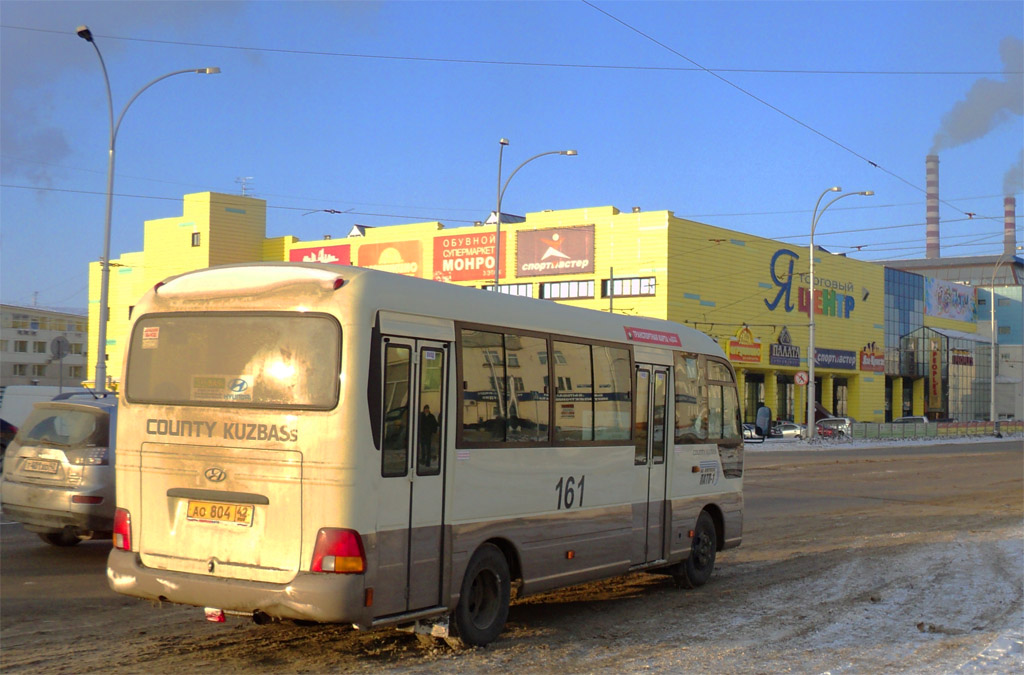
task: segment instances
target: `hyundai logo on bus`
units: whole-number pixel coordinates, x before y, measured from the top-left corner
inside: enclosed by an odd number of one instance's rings
[[[221,482],[225,480],[227,476],[226,472],[219,467],[209,467],[204,472],[204,476],[212,482]]]
[[[242,378],[236,378],[229,383],[229,388],[232,392],[239,393],[246,391],[248,388],[248,383],[246,379]]]

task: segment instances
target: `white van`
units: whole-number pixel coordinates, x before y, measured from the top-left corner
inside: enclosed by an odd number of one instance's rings
[[[32,411],[33,406],[36,402],[49,401],[63,393],[88,393],[86,389],[79,387],[72,387],[20,385],[5,386],[0,397],[0,417],[16,427],[21,427]]]

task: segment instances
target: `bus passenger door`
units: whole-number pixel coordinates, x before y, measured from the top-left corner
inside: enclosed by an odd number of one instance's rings
[[[443,473],[446,427],[446,384],[448,369],[448,349],[444,343],[402,338],[385,338],[383,346],[384,367],[381,484],[377,503],[378,573],[375,588],[375,615],[382,616],[436,606],[440,603],[443,565]]]
[[[669,379],[667,367],[643,364],[638,364],[636,370],[636,400],[634,426],[635,449],[634,460],[634,494],[640,498],[640,503],[634,505],[634,530],[632,564],[640,564],[664,559],[664,543],[666,483],[666,451],[668,444],[667,412],[668,408]]]

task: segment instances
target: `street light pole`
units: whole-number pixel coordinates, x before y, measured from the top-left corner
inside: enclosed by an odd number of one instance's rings
[[[815,253],[814,240],[814,233],[819,219],[830,206],[842,198],[858,195],[863,196],[870,196],[875,193],[869,190],[844,194],[833,199],[824,206],[819,213],[818,207],[825,195],[831,192],[842,192],[842,187],[834,186],[827,189],[819,196],[812,214],[812,223],[810,232],[809,253],[809,309],[808,342],[807,425],[807,434],[809,439],[813,439],[816,434],[815,407],[816,399],[815,364],[815,290],[814,257]]]
[[[103,252],[100,260],[101,270],[100,305],[97,332],[97,348],[94,387],[102,391],[106,390],[106,335],[109,316],[108,304],[109,288],[109,266],[116,139],[118,131],[125,114],[134,101],[147,89],[161,80],[184,73],[211,74],[218,74],[221,68],[215,67],[195,69],[186,69],[170,72],[151,81],[136,92],[125,105],[115,122],[110,82],[104,60],[91,32],[87,26],[81,25],[76,30],[77,35],[88,42],[94,47],[100,62],[106,88],[110,129],[108,155],[108,167]]]
[[[543,152],[529,158],[517,166],[508,177],[502,186],[501,181],[501,167],[503,148],[510,143],[507,139],[500,139],[498,185],[496,220],[495,255],[495,276],[494,291],[499,292],[501,257],[501,246],[500,239],[502,202],[504,193],[515,174],[527,164],[538,158],[549,155],[578,156],[577,151],[573,149]]]

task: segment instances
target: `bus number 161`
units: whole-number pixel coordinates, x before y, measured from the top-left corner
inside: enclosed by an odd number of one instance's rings
[[[561,510],[562,508],[569,509],[574,506],[583,507],[583,501],[585,476],[580,476],[578,480],[572,476],[567,477],[560,477],[556,485],[557,499],[557,509]],[[577,489],[578,489],[579,501],[575,503]]]

